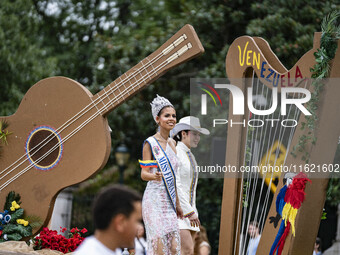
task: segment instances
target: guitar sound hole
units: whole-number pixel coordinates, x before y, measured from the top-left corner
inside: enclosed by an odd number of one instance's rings
[[[47,170],[53,168],[57,164],[61,157],[62,147],[59,136],[55,132],[52,128],[48,127],[40,127],[32,131],[27,141],[26,148],[27,153],[29,157],[30,162],[38,169],[43,170]]]

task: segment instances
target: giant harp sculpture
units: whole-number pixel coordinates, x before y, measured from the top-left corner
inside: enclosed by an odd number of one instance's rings
[[[228,128],[226,156],[226,162],[239,168],[243,165],[267,165],[270,160],[277,164],[279,157],[284,165],[305,165],[307,158],[309,163],[319,164],[332,164],[334,159],[340,133],[340,118],[336,117],[340,111],[339,97],[340,93],[340,86],[332,86],[326,83],[322,92],[319,96],[317,114],[318,118],[315,123],[315,127],[313,132],[316,139],[316,143],[306,142],[303,152],[292,153],[293,149],[299,142],[302,137],[308,137],[310,130],[306,128],[301,128],[302,123],[306,121],[305,116],[300,110],[293,106],[288,109],[286,117],[295,118],[297,125],[288,129],[280,125],[283,116],[276,111],[269,116],[260,116],[249,113],[248,107],[244,107],[245,111],[244,115],[232,115],[233,99],[230,95],[229,114],[229,121],[240,122],[257,119],[259,123],[265,123],[262,127],[250,129],[241,125],[236,125]],[[258,109],[269,109],[274,87],[279,92],[284,87],[298,87],[314,91],[310,81],[311,69],[315,63],[315,58],[314,54],[320,46],[321,33],[315,33],[313,46],[289,71],[284,67],[270,48],[267,42],[262,38],[245,36],[237,38],[231,45],[226,58],[226,72],[231,84],[235,85],[242,90],[245,96],[248,87],[252,87],[253,94],[265,100],[265,104],[257,104]],[[224,182],[221,215],[219,250],[219,255],[246,254],[247,250],[245,233],[250,220],[254,219],[259,223],[262,233],[259,245],[256,254],[263,255],[269,253],[279,228],[270,223],[270,216],[276,216],[275,200],[283,183],[280,177],[271,205],[266,206],[270,200],[270,191],[264,183],[264,178],[243,174],[238,178],[225,178]],[[326,190],[328,182],[328,178],[311,178],[311,183],[307,182],[305,190],[306,195],[303,203],[297,214],[295,221],[295,236],[290,232],[286,239],[282,254],[312,254],[315,241],[317,235],[326,195]],[[331,63],[330,78],[340,77],[340,51],[338,46],[337,54]],[[254,186],[260,187],[264,195],[255,202]],[[272,125],[265,118],[280,119],[270,129],[265,125]],[[290,97],[295,98],[303,97],[298,92]],[[247,205],[243,205],[246,200]]]

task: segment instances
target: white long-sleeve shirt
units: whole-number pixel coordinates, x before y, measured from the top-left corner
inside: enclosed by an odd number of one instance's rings
[[[177,156],[180,162],[180,165],[178,173],[176,177],[176,182],[178,195],[183,212],[184,216],[184,220],[179,219],[179,229],[187,229],[195,231],[199,231],[199,227],[192,227],[188,218],[187,217],[194,213],[196,213],[198,217],[198,212],[196,206],[196,192],[198,177],[198,173],[196,169],[197,164],[194,156],[191,152],[189,148],[183,143],[179,141],[176,147]]]

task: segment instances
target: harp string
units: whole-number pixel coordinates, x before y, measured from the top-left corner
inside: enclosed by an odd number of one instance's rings
[[[252,129],[251,149],[250,147],[251,159],[250,157],[249,162],[247,165],[250,167],[255,164],[256,164],[256,157],[258,153],[259,144],[256,142],[258,137],[259,137],[259,128],[255,128],[255,129],[256,130]],[[247,182],[249,183],[249,187],[251,187],[251,182],[253,181],[251,196],[250,200],[250,204],[247,205],[246,210],[247,211],[248,206],[249,207],[249,211],[248,215],[252,215],[253,207],[255,200],[255,193],[258,181],[259,176],[258,173],[255,173],[255,177],[252,172],[249,172],[248,178]],[[243,233],[243,231],[247,231],[250,221],[250,217],[245,217],[243,218],[245,219],[247,218],[247,223],[243,222],[242,223],[242,229],[241,233]],[[256,90],[255,95],[259,95],[259,79],[255,79],[255,73],[253,76],[252,83],[253,84],[255,84],[254,80],[256,80]],[[243,253],[245,249],[245,245],[247,240],[247,236],[244,237],[246,237],[244,242],[242,243],[242,247],[241,252]],[[261,116],[258,117],[258,119],[256,117],[256,115],[254,115],[254,120],[256,120],[261,120]],[[246,198],[248,202],[249,200],[249,194],[247,194]],[[263,94],[264,87],[262,85],[262,89],[261,94]],[[263,110],[261,105],[259,110]],[[253,135],[255,132],[255,138]],[[245,216],[247,212],[244,213]],[[264,120],[264,116],[262,116],[263,118]],[[261,128],[261,132],[262,134],[262,130]],[[260,136],[261,138],[261,133]],[[248,141],[248,136],[247,139]],[[248,183],[247,186],[248,188]]]
[[[248,201],[249,191],[250,190],[248,184],[250,183],[246,182],[246,194],[244,199],[243,195],[241,195],[240,203],[243,204],[243,198],[245,202]],[[243,164],[246,165],[246,163],[249,164],[247,156],[248,156],[247,152],[248,146],[248,138],[245,143],[245,151],[244,160]],[[244,224],[246,215],[247,213],[248,207],[249,206],[245,207],[246,212],[243,215],[242,221],[241,224],[241,232],[243,232]],[[242,193],[243,193],[244,185],[245,182],[243,181],[245,177],[243,176],[246,174],[242,173],[242,182],[243,184],[241,189]],[[251,141],[250,150],[252,150],[253,144],[253,142],[252,144],[254,137],[253,139],[254,132],[252,132],[252,137]],[[253,84],[255,76],[254,70],[253,69],[252,80],[252,84]],[[247,124],[247,138],[249,134],[249,127]],[[250,173],[247,173],[248,176],[245,178],[248,179]]]
[[[245,176],[245,173],[244,173],[242,173],[242,177],[241,182],[243,184],[240,190],[240,196],[238,212],[240,212],[242,207],[241,206],[243,202],[243,198],[245,202],[248,201],[249,193],[250,189],[251,177],[250,180],[250,184],[248,181],[244,182]],[[247,156],[248,143],[248,139],[246,139],[244,151],[245,151],[245,154],[243,160],[243,165],[245,165],[247,160]],[[247,213],[243,213],[243,218],[241,224],[241,234],[243,231],[245,219]],[[235,242],[234,247],[237,247],[238,242],[242,242],[244,240],[238,240],[239,236],[235,237]],[[250,147],[250,151],[252,150],[254,137],[254,132],[252,132],[252,137]],[[244,183],[246,183],[246,190],[245,192],[246,194],[244,198],[243,195]],[[252,84],[254,83],[255,73],[253,69],[252,80]],[[240,217],[238,217],[237,220],[237,226],[236,230],[238,231],[238,229]],[[249,134],[249,127],[247,124],[247,138]],[[249,176],[245,179],[248,180],[250,173],[246,173],[248,175]],[[245,209],[247,212],[248,206]],[[235,255],[236,250],[235,248],[234,253]]]
[[[265,208],[262,212],[260,218],[259,225],[262,227],[259,229],[263,229],[264,224],[265,220],[265,216],[264,212],[268,211],[267,210],[268,203],[270,191],[270,189],[268,189],[266,194],[265,201]],[[292,128],[291,128],[288,141],[285,157],[283,164],[284,166],[286,161],[289,151],[290,151],[290,147],[292,140],[294,132],[295,134],[296,126]],[[300,111],[298,111],[297,107],[295,107],[294,118],[296,120],[298,120],[300,116]],[[271,177],[270,182],[268,187],[270,187],[270,186],[272,182],[272,178]],[[307,83],[306,81],[304,88],[306,88]],[[291,109],[290,107],[289,112]],[[294,95],[295,97],[295,92]],[[262,224],[261,222],[262,220]],[[288,114],[289,116],[289,113]]]
[[[273,181],[273,176],[274,172],[271,172],[271,175],[268,187],[266,192],[263,192],[263,189],[266,176],[262,175],[262,180],[261,187],[257,204],[255,204],[255,195],[257,188],[259,173],[257,172],[253,175],[250,173],[242,173],[242,183],[247,183],[245,190],[244,200],[248,202],[251,193],[250,203],[245,207],[242,213],[242,225],[239,237],[238,234],[235,239],[235,248],[239,242],[242,245],[239,254],[243,254],[247,251],[246,246],[248,239],[247,230],[249,227],[254,204],[256,207],[254,221],[258,222],[260,229],[264,229],[263,228],[267,214],[270,195],[270,187]],[[273,128],[270,127],[267,145],[265,146],[269,121],[267,121],[265,125],[262,125],[261,132],[257,126],[255,133],[254,130],[251,134],[250,149],[251,157],[248,162],[249,167],[254,165],[258,166],[261,158],[263,157],[263,151],[265,147],[267,147],[267,152],[264,165],[268,165],[271,153],[275,150],[275,158],[273,166],[276,165],[280,152],[280,147],[283,143],[287,127],[280,126],[278,137],[278,148],[272,148],[269,153],[269,147],[273,145],[277,137],[277,131],[279,123],[276,125],[274,135],[271,135]],[[290,127],[286,152],[284,156],[283,164],[285,163],[291,146],[292,138],[296,128],[296,127]],[[293,119],[298,121],[300,113],[298,108],[294,107]],[[249,127],[247,124],[247,138],[245,144],[245,154],[247,154],[247,148],[249,144]],[[243,186],[240,190],[239,211],[240,213],[243,197]],[[269,88],[262,84],[262,96],[264,91],[263,88],[266,87],[266,101],[268,101]],[[265,193],[264,201],[262,210],[260,211],[261,200],[263,200],[262,195]],[[291,113],[293,106],[290,105],[287,116],[291,116]],[[257,82],[256,95],[258,96],[259,79],[257,77]],[[261,120],[261,116],[254,116],[254,120]],[[270,107],[272,103],[273,96],[271,94],[269,106]],[[252,83],[254,85],[255,75],[253,71]],[[238,228],[240,217],[237,218],[237,230]],[[244,162],[247,162],[247,155],[244,155]],[[263,115],[262,123],[264,123],[265,116]],[[273,119],[274,111],[271,115],[271,119]],[[279,119],[281,123],[281,118],[279,114]],[[248,206],[249,208],[249,212],[247,216]],[[244,232],[244,238],[241,238]],[[305,87],[306,89],[307,82],[306,81]],[[262,106],[260,106],[260,110],[262,110]],[[253,184],[251,185],[253,179],[254,179]],[[295,98],[295,92],[293,96]],[[260,136],[258,136],[259,132],[260,132]],[[250,190],[252,186],[252,192]],[[236,248],[234,252],[235,255]]]
[[[254,140],[257,142],[252,151],[252,161],[250,166],[259,166],[260,157],[262,157],[264,146],[264,141],[265,142],[263,138],[267,137],[268,122],[266,122],[265,128],[256,128],[256,135]],[[245,240],[242,245],[241,254],[246,253],[246,245],[248,240],[248,236],[246,235],[248,227],[249,227],[254,205],[256,205],[255,200],[256,202],[256,192],[258,185],[259,173],[255,171],[255,178],[254,176],[255,181],[253,185],[250,207],[247,223],[245,225],[245,231],[240,233],[245,233]],[[266,103],[268,103],[268,87],[264,86],[261,83],[262,87],[262,91],[260,95],[266,95]],[[258,119],[264,123],[265,115],[260,115]],[[259,207],[257,205],[255,212],[255,221],[257,218]],[[260,194],[262,194],[262,190],[264,185],[264,179],[262,179],[261,190]],[[260,102],[257,103],[260,104],[260,110],[264,110],[265,105],[261,106]],[[273,105],[272,104],[272,97],[270,97],[270,101],[269,106]],[[264,94],[264,87],[266,87],[266,91]],[[258,200],[261,201],[261,196]],[[258,97],[259,95],[257,92],[256,94]],[[255,114],[255,119],[257,119]],[[249,195],[247,199],[249,200]],[[258,130],[261,129],[261,132]],[[259,97],[257,100],[259,101]],[[251,175],[251,179],[253,179],[252,177]],[[256,83],[259,84],[259,82]],[[259,205],[259,203],[256,204]]]

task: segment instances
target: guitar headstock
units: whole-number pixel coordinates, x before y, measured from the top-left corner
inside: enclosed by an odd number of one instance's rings
[[[162,66],[160,73],[166,72],[170,69],[178,65],[202,54],[205,51],[194,29],[191,25],[188,24],[183,27],[175,34],[165,43],[152,54],[148,57],[149,59],[153,57],[160,56],[160,61],[156,61]]]
[[[108,106],[102,112],[103,116],[144,87],[157,79],[170,69],[193,58],[198,56],[204,52],[204,49],[193,27],[187,24],[182,28],[165,43],[150,55],[139,62],[139,63],[109,85],[106,89],[99,92],[96,96],[101,97],[101,101]],[[109,96],[106,95],[107,91],[109,91]],[[111,100],[111,98],[116,98],[115,100]]]

